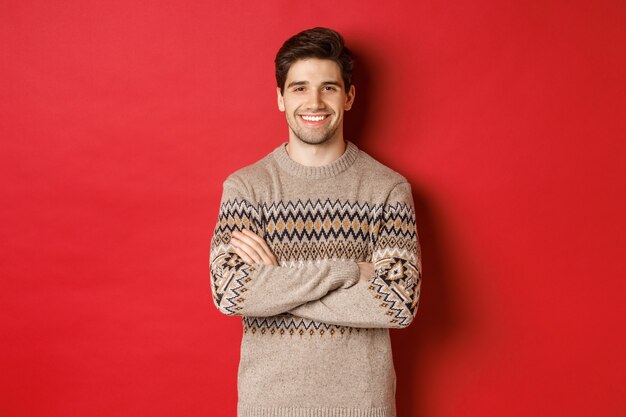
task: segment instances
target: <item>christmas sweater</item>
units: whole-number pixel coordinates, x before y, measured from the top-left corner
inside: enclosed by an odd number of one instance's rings
[[[348,141],[344,153],[330,164],[314,167],[301,165],[290,158],[283,143],[264,158],[231,174],[224,182],[219,213],[210,248],[210,275],[213,302],[221,313],[241,317],[243,328],[238,375],[238,417],[395,417],[395,398],[396,382],[389,332],[389,328],[405,328],[412,322],[418,307],[421,279],[421,256],[410,184],[403,176],[380,163]],[[245,229],[262,236],[280,265],[246,264],[235,252],[230,242],[232,231]],[[367,282],[361,280],[357,262],[372,262],[376,271]]]

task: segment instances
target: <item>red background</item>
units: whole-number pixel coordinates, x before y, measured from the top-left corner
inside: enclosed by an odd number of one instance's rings
[[[412,327],[392,332],[397,373],[399,417],[496,416],[614,416],[626,413],[626,379],[624,302],[626,106],[626,7],[623,1],[575,1],[503,2],[494,0],[430,1],[341,2],[61,1],[5,0],[0,3],[1,262],[0,411],[1,416],[234,416],[241,319],[222,316],[211,303],[207,252],[217,213],[222,181],[232,171],[264,156],[287,138],[284,116],[276,109],[272,59],[283,40],[301,30],[322,24],[341,31],[358,57],[356,106],[348,115],[347,137],[370,154],[405,175],[413,185],[423,252],[424,276],[420,309]]]

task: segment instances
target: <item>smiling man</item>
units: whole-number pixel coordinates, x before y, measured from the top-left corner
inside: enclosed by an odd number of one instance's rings
[[[283,44],[275,58],[278,108],[285,113],[289,131],[288,142],[282,143],[264,158],[231,174],[224,182],[221,205],[211,244],[210,262],[211,284],[214,303],[223,314],[242,316],[243,332],[238,379],[238,417],[340,416],[391,417],[396,415],[395,398],[396,381],[389,334],[389,328],[405,328],[413,321],[418,305],[421,280],[421,257],[410,185],[403,176],[376,161],[343,136],[344,113],[351,108],[355,98],[355,88],[351,80],[353,60],[340,35],[331,29],[315,28],[296,34]]]
[[[279,109],[285,113],[290,130],[290,136],[299,139],[298,143],[310,145],[319,145],[329,142],[336,147],[343,144],[342,128],[344,111],[349,110],[354,99],[355,89],[351,84],[346,92],[340,69],[336,62],[324,59],[308,58],[293,63],[289,69],[285,88],[277,87]]]

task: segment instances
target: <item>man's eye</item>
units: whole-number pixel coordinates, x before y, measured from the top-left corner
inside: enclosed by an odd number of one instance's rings
[[[335,87],[331,86],[325,86],[324,89],[324,91],[335,91]]]
[[[296,87],[294,90],[294,91],[299,92],[300,92],[304,91],[304,87]]]

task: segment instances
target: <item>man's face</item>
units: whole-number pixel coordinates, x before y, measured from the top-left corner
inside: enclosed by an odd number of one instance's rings
[[[277,87],[279,109],[285,113],[290,132],[290,140],[296,138],[308,144],[321,144],[337,138],[343,139],[343,113],[351,108],[355,94],[353,85],[346,94],[340,68],[337,63],[331,60],[311,58],[304,60],[299,60],[292,64],[288,72],[283,95]]]

